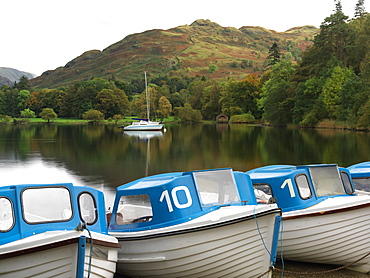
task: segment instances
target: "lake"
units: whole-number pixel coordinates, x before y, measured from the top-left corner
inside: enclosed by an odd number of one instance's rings
[[[370,134],[365,132],[325,129],[308,129],[286,128],[238,124],[203,124],[193,125],[165,124],[166,132],[126,132],[114,125],[75,125],[36,124],[32,125],[0,125],[0,163],[1,185],[24,183],[49,183],[72,182],[77,185],[88,185],[103,190],[106,195],[107,208],[112,205],[116,187],[130,181],[149,175],[166,172],[184,171],[230,167],[236,170],[245,171],[261,166],[275,164],[302,164],[335,163],[345,167],[360,162],[370,160]]]

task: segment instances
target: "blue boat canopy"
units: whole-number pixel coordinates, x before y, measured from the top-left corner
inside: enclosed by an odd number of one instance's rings
[[[110,231],[118,231],[123,232],[145,230],[165,227],[189,221],[224,206],[257,205],[253,187],[249,176],[241,172],[237,172],[228,168],[226,169],[220,169],[184,172],[168,173],[147,177],[128,183],[117,188],[116,195],[109,228]]]
[[[81,222],[85,223],[88,230],[106,234],[108,233],[105,212],[105,206],[103,193],[93,188],[82,186],[74,186],[70,183],[63,183],[59,184],[31,184],[4,186],[0,187],[0,245],[4,244],[30,236],[52,230],[74,230]]]
[[[319,164],[317,165],[294,166],[290,165],[274,165],[259,168],[246,172],[250,177],[256,190],[256,194],[257,198],[263,198],[266,196],[275,198],[278,205],[284,212],[294,210],[302,209],[318,203],[328,198],[339,196],[350,196],[355,195],[355,191],[349,171],[345,168],[339,167],[334,164]]]

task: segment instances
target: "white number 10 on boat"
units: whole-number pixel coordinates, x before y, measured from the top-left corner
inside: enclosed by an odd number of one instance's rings
[[[161,201],[162,203],[165,198],[168,208],[169,212],[173,212],[173,208],[172,203],[176,208],[181,209],[189,207],[192,205],[192,200],[191,195],[189,189],[185,186],[179,186],[174,188],[171,191],[171,197],[170,195],[168,191],[168,190],[163,191],[160,197],[160,203]],[[182,204],[179,201],[176,193],[180,191],[184,191],[186,198],[186,202]],[[172,200],[171,202],[171,198],[172,196]]]

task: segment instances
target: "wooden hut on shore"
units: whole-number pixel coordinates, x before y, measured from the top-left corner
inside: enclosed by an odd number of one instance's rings
[[[219,123],[228,123],[228,116],[225,115],[225,114],[221,114],[216,117],[216,122]]]

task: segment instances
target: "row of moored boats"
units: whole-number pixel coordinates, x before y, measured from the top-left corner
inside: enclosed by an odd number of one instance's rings
[[[228,168],[222,169],[169,173],[146,177],[118,187],[112,212],[106,213],[103,192],[87,186],[74,186],[70,184],[28,184],[4,186],[0,187],[0,277],[113,277],[115,273],[129,277],[271,277],[271,269],[277,259],[344,266],[359,272],[370,273],[370,162],[365,162],[346,168],[333,164],[307,165],[303,166],[281,165],[266,166],[246,172],[234,171]]]

